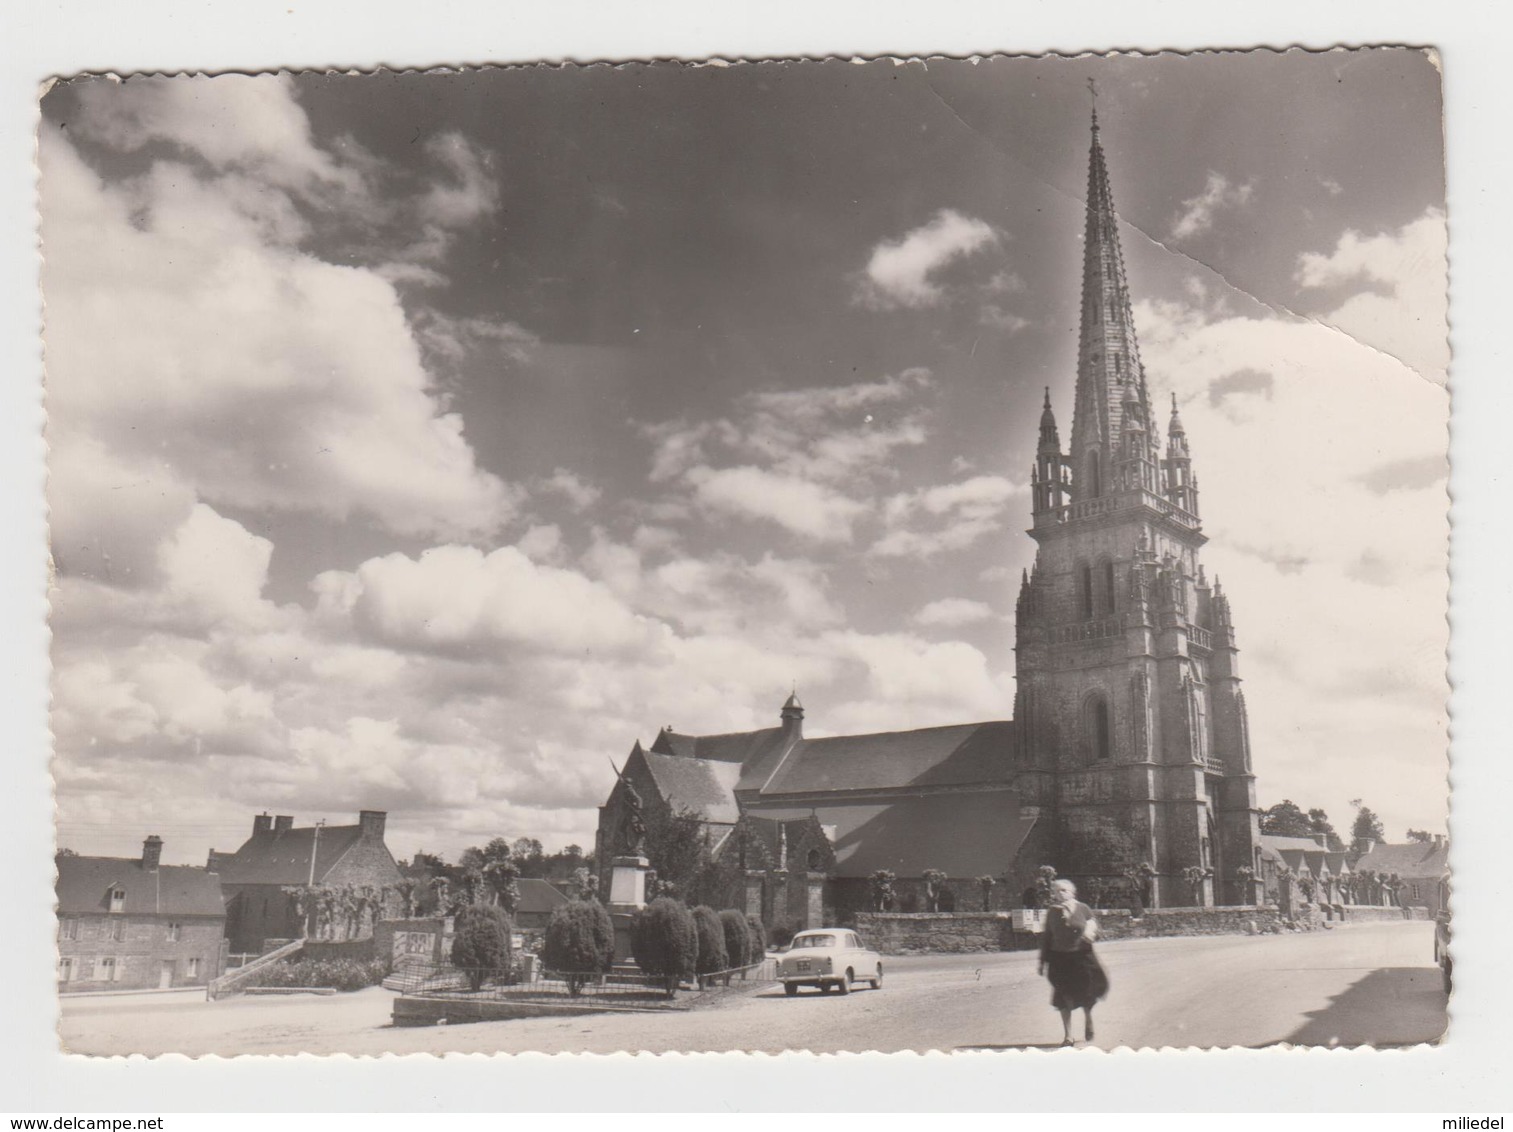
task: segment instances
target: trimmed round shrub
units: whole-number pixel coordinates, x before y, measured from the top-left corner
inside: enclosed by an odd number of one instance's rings
[[[502,909],[494,905],[475,905],[466,906],[456,917],[451,959],[454,966],[465,970],[471,990],[478,991],[485,980],[492,977],[497,981],[508,981],[511,971],[511,922]]]
[[[767,940],[766,929],[759,917],[755,915],[747,915],[746,921],[750,934],[750,955],[753,962],[764,958],[767,950]]]
[[[700,905],[694,909],[692,914],[697,933],[698,954],[695,971],[699,974],[707,974],[725,970],[730,966],[726,950],[724,930],[717,912],[707,905]]]
[[[587,975],[609,970],[613,962],[614,946],[614,928],[607,909],[596,900],[577,900],[560,905],[553,910],[546,930],[542,954],[543,962],[548,969],[565,975],[570,995],[578,995]]]
[[[723,930],[728,968],[743,968],[752,962],[750,932],[744,916],[734,909],[726,909],[717,913]]]
[[[670,897],[659,897],[637,913],[632,922],[632,952],[637,964],[646,975],[665,979],[669,997],[675,994],[680,979],[694,974],[698,955],[698,939],[693,917],[686,905]]]

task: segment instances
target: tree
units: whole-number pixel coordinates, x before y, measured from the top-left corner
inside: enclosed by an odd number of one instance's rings
[[[668,997],[673,997],[676,993],[680,979],[694,974],[698,953],[698,938],[692,914],[682,902],[666,897],[661,897],[654,900],[634,916],[631,929],[633,955],[638,966],[646,975],[664,979]]]
[[[892,911],[895,901],[894,883],[897,877],[891,870],[881,869],[870,875],[869,884],[874,912],[887,912]]]
[[[521,872],[512,859],[506,857],[488,862],[483,868],[483,877],[496,903],[503,908],[508,915],[513,915],[518,904],[520,895],[517,880]]]
[[[1263,811],[1260,817],[1260,832],[1269,835],[1311,838],[1315,830],[1308,814],[1289,799],[1284,800]]]
[[[724,930],[717,912],[707,905],[700,905],[693,909],[693,919],[696,930],[698,951],[695,969],[697,974],[706,975],[728,969],[729,965],[725,943]]]
[[[511,969],[511,922],[503,911],[495,906],[474,904],[466,907],[457,915],[452,952],[452,965],[464,970],[472,991],[478,992],[486,978],[507,979]]]
[[[597,900],[599,885],[599,878],[593,871],[586,867],[579,867],[574,870],[572,877],[572,885],[578,900]]]
[[[664,893],[673,892],[685,894],[696,893],[710,860],[710,855],[704,822],[701,813],[685,807],[673,811],[652,807],[647,816],[644,842],[645,854],[652,869],[656,872]]]
[[[570,995],[578,995],[588,975],[610,970],[613,962],[614,948],[614,929],[607,910],[596,901],[573,901],[557,906],[552,913],[546,930],[542,956],[546,968],[565,974]]]
[[[941,896],[947,879],[947,874],[940,870],[931,868],[923,870],[921,876],[925,886],[925,893],[927,910],[932,913],[941,911]]]
[[[1341,852],[1346,847],[1329,820],[1325,811],[1320,808],[1312,808],[1307,811],[1307,816],[1310,826],[1310,836],[1317,835],[1324,835],[1326,848],[1333,852]]]
[[[717,914],[723,931],[728,968],[745,968],[752,962],[751,949],[752,940],[746,918],[739,912],[733,909],[724,909]]]
[[[755,915],[746,915],[747,925],[750,931],[751,947],[750,955],[753,962],[758,961],[766,957],[767,945],[767,937],[765,927],[759,917]]]
[[[992,890],[996,879],[990,875],[983,875],[976,878],[976,882],[980,889],[984,911],[991,911],[992,897]]]
[[[1433,842],[1433,834],[1428,831],[1411,828],[1407,830],[1406,836],[1409,841],[1422,844]]]
[[[1049,865],[1042,865],[1037,869],[1036,882],[1035,886],[1037,902],[1040,907],[1050,907],[1053,903],[1054,890],[1053,885],[1057,875],[1056,869]]]
[[[1368,806],[1361,805],[1358,810],[1352,828],[1352,839],[1356,848],[1364,853],[1364,844],[1368,841],[1380,843],[1385,840],[1385,830],[1382,821]]]

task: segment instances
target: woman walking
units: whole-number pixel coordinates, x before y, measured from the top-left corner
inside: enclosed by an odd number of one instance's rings
[[[1073,1046],[1071,1017],[1075,1009],[1083,1009],[1085,1017],[1085,1039],[1091,1041],[1094,1035],[1091,1013],[1093,1006],[1108,993],[1109,981],[1092,948],[1098,927],[1090,908],[1076,899],[1076,888],[1070,880],[1058,879],[1052,883],[1053,898],[1042,937],[1039,974],[1048,974],[1053,990],[1052,1005],[1060,1012],[1064,1029],[1063,1046]]]

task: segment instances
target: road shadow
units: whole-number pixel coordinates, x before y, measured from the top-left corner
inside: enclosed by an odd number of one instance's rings
[[[1370,1046],[1381,1048],[1440,1042],[1448,1026],[1447,1001],[1437,966],[1402,968],[1382,968],[1370,972],[1331,1000],[1327,1006],[1306,1015],[1310,1020],[1283,1040],[1294,1045],[1339,1047]]]

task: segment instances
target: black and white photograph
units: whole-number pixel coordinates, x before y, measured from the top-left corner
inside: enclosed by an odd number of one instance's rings
[[[1411,1047],[1454,1040],[1450,849],[1447,195],[1440,57],[1430,48],[682,62],[62,77],[41,94],[37,152],[46,419],[59,1048],[88,1057],[428,1053],[1052,1051]]]

